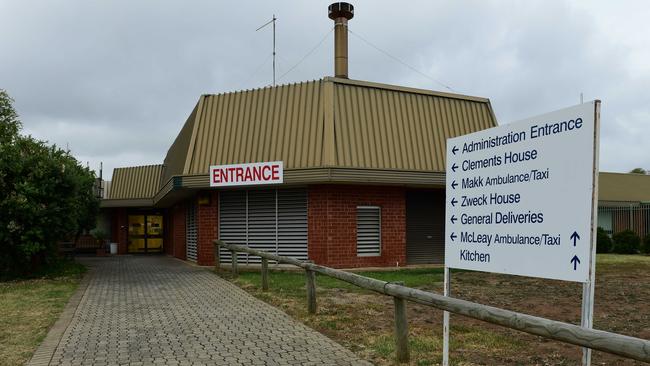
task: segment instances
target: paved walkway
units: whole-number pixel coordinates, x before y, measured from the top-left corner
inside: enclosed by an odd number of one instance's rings
[[[351,352],[319,333],[293,320],[283,312],[251,296],[242,290],[205,269],[162,256],[121,256],[109,258],[90,258],[81,260],[93,268],[81,288],[80,300],[75,311],[73,303],[68,321],[61,320],[58,325],[63,336],[56,336],[56,325],[44,343],[54,344],[49,364],[54,365],[90,364],[99,366],[124,364],[139,365],[361,365],[369,364],[359,359]],[[44,359],[42,349],[40,358]]]

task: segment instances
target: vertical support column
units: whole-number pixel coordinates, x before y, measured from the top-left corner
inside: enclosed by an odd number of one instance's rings
[[[262,257],[261,262],[261,275],[262,289],[263,291],[267,291],[269,286],[268,285],[268,259]]]
[[[214,245],[214,267],[215,271],[218,271],[220,267],[220,253],[221,247],[215,240]]]
[[[449,349],[450,327],[450,313],[447,311],[443,311],[443,355],[442,366],[449,366]],[[450,291],[451,273],[449,268],[445,264],[444,271],[444,275],[443,296],[450,296]]]
[[[404,363],[409,362],[410,357],[408,345],[408,324],[406,308],[406,300],[398,297],[393,297],[394,303],[395,331],[396,360],[400,363]],[[394,282],[395,284],[403,286],[403,282]]]
[[[231,262],[232,260],[231,267],[231,272],[234,278],[238,276],[238,270],[237,263],[238,261],[237,256],[237,252],[233,250],[230,250],[231,254]]]
[[[317,309],[316,296],[316,283],[315,272],[308,269],[305,270],[306,280],[307,299],[308,311],[309,314],[315,314]]]
[[[595,284],[596,257],[597,239],[598,208],[599,156],[600,128],[600,101],[596,101],[594,115],[595,115],[594,126],[594,155],[592,169],[592,181],[593,187],[592,191],[591,228],[590,238],[589,277],[588,282],[583,283],[582,313],[581,326],[590,330],[593,326],[593,312],[594,306]],[[591,366],[591,357],[592,353],[590,348],[583,348],[582,366]]]

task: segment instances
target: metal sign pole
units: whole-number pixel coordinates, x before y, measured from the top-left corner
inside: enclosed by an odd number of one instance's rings
[[[594,104],[594,146],[593,169],[592,210],[590,248],[589,277],[588,281],[583,283],[582,312],[581,327],[591,329],[593,326],[593,316],[595,285],[595,267],[596,257],[597,235],[598,194],[599,156],[600,105],[600,101],[597,100]],[[591,366],[591,348],[583,348],[582,366]]]
[[[450,325],[450,313],[447,311],[443,311],[443,357],[442,366],[449,366],[449,347]],[[451,275],[450,268],[445,265],[444,270],[444,281],[443,296],[450,296],[450,284],[451,280],[450,275]]]

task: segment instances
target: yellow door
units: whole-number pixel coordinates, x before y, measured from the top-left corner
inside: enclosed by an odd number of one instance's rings
[[[164,231],[163,224],[164,220],[162,215],[128,215],[128,253],[153,253],[162,252],[163,248],[163,237]]]
[[[145,215],[128,215],[128,253],[144,253],[146,246],[145,223]]]
[[[162,252],[163,248],[163,215],[147,215],[146,219],[147,223],[147,252]]]

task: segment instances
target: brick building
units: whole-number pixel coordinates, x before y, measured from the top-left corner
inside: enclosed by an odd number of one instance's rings
[[[111,240],[119,243],[119,253],[143,253],[162,252],[203,265],[212,265],[215,257],[212,241],[216,238],[336,267],[399,266],[411,263],[442,263],[444,256],[445,144],[447,138],[496,126],[496,121],[488,99],[330,77],[315,81],[201,97],[169,149],[163,164],[115,169],[110,190],[101,205],[111,216]],[[283,161],[283,180],[281,184],[211,187],[209,169],[214,165],[272,162]],[[260,259],[241,256],[239,260],[252,265]],[[230,261],[229,253],[220,253],[221,261]]]
[[[347,50],[347,21],[353,17],[353,7],[346,3],[336,3],[329,6],[329,16],[335,23],[335,76],[307,82],[220,94],[201,96],[170,147],[162,164],[115,169],[109,191],[101,204],[105,217],[110,217],[111,241],[119,243],[119,253],[163,253],[204,265],[213,265],[215,256],[213,241],[218,238],[230,243],[241,244],[334,267],[401,266],[405,264],[442,263],[444,257],[446,139],[497,126],[497,122],[488,99],[348,79]],[[632,226],[642,236],[650,229],[650,177],[604,173],[601,177],[599,224],[611,232]],[[216,184],[210,173],[211,165],[240,170],[247,164],[264,164],[281,164],[281,181]],[[241,255],[239,261],[254,265],[260,259]],[[230,261],[229,253],[216,253],[220,261]]]

